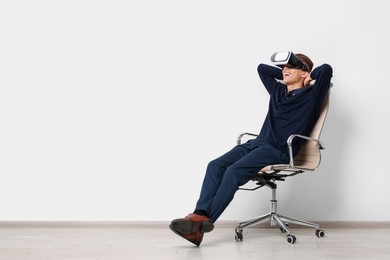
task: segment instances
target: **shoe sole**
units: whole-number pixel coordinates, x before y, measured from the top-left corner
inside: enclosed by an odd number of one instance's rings
[[[186,220],[176,220],[171,222],[171,224],[174,229],[185,235],[193,233],[197,231],[198,230],[203,233],[211,232],[214,228],[214,227],[213,223],[207,221],[205,222],[193,222]]]
[[[183,234],[179,231],[175,229],[172,225],[173,224],[169,225],[169,227],[174,233],[183,238],[199,247],[201,242],[196,240],[195,240],[185,237],[185,234]]]

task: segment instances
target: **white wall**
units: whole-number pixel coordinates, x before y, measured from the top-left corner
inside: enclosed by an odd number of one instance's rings
[[[279,184],[279,208],[283,214],[314,220],[389,221],[390,176],[387,165],[389,152],[389,88],[390,32],[388,28],[390,2],[385,0],[332,0],[317,2],[307,0],[251,1],[185,1],[181,0],[97,1],[1,1],[0,9],[0,220],[168,220],[185,215],[193,210],[207,163],[232,147],[242,131],[258,132],[267,110],[268,97],[257,75],[256,69],[259,62],[268,62],[271,54],[282,49],[308,54],[317,65],[327,62],[333,66],[334,72],[331,106],[323,136],[326,147],[320,169],[314,174],[301,175]],[[253,193],[240,191],[220,220],[237,220],[268,211],[270,191],[264,188]]]

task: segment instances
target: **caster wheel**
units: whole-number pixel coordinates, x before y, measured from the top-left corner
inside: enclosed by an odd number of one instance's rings
[[[280,227],[280,231],[283,233],[286,233],[286,229],[285,231],[282,227]],[[287,228],[289,228],[289,224],[288,223],[284,223]]]
[[[294,244],[296,240],[296,237],[293,235],[288,235],[287,238],[287,242],[291,244]]]
[[[325,232],[322,230],[317,229],[315,233],[318,238],[321,238],[325,236]]]
[[[242,242],[243,240],[243,236],[242,232],[236,232],[235,237],[236,242]]]

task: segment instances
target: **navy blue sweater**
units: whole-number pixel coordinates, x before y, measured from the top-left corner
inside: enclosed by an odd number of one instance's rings
[[[287,139],[292,134],[308,135],[311,131],[318,117],[323,100],[329,89],[333,71],[331,65],[324,64],[314,69],[310,74],[311,78],[315,80],[313,85],[299,89],[291,91],[287,94],[287,86],[278,80],[283,80],[282,69],[264,64],[260,64],[258,67],[259,76],[270,95],[269,109],[258,138],[266,141],[279,150],[288,155]],[[295,138],[293,144],[293,152],[294,156],[298,153],[300,146],[304,141],[300,138]]]

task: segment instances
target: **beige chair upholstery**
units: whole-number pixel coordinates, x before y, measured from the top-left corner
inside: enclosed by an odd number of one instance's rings
[[[316,229],[315,233],[318,238],[322,237],[326,234],[317,224],[280,215],[277,211],[277,205],[276,194],[277,186],[276,181],[283,181],[287,178],[307,171],[313,171],[320,165],[321,159],[321,155],[320,150],[325,148],[324,147],[319,139],[329,107],[329,104],[330,90],[323,102],[319,116],[309,136],[297,135],[292,135],[288,138],[287,143],[289,147],[289,154],[290,160],[289,164],[268,165],[260,170],[258,174],[254,177],[253,181],[257,182],[257,188],[249,189],[240,187],[240,190],[248,190],[252,191],[265,186],[269,187],[272,191],[272,196],[270,202],[270,212],[267,214],[243,221],[242,220],[235,229],[235,235],[236,241],[243,241],[243,229],[268,220],[271,222],[271,225],[278,225],[281,231],[287,233],[287,242],[292,244],[296,242],[296,237],[290,233],[288,222],[289,223],[311,227]],[[294,138],[302,138],[306,140],[302,145],[297,156],[293,157],[292,147]],[[246,136],[256,137],[257,135],[249,133],[243,133],[238,138],[237,142],[241,143],[243,137]]]

